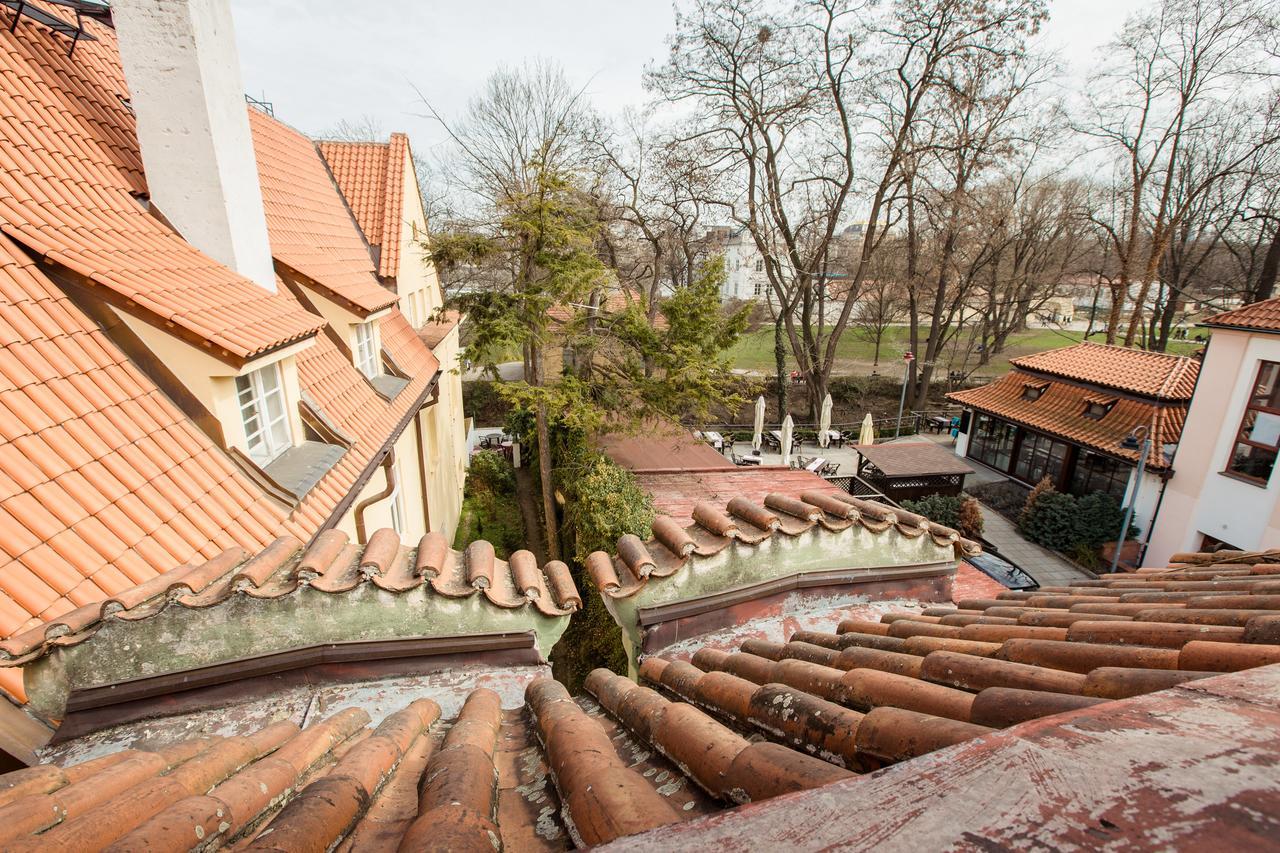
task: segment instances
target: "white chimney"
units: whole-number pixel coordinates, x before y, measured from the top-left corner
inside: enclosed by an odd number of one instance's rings
[[[151,199],[159,212],[195,247],[273,292],[277,289],[228,0],[113,0],[111,5]]]

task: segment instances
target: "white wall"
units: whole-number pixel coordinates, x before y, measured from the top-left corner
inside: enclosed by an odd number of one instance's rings
[[[1261,361],[1280,361],[1280,336],[1214,330],[1173,467],[1175,472],[1159,516],[1146,561],[1148,565],[1164,565],[1173,553],[1198,549],[1205,534],[1242,549],[1280,548],[1280,474],[1273,473],[1266,487],[1224,475],[1237,433]]]

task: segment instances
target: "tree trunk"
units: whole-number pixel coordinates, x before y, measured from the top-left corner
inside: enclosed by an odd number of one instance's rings
[[[784,420],[788,412],[788,387],[789,377],[786,370],[786,362],[787,350],[783,332],[783,320],[779,317],[775,324],[774,335],[774,352],[776,372],[776,390],[779,421]]]
[[[560,559],[560,546],[554,496],[553,471],[547,407],[545,402],[539,402],[535,415],[536,437],[538,448],[538,459],[539,475],[547,550],[549,558],[555,560]],[[530,344],[529,349],[531,368],[530,384],[540,388],[543,380],[542,354],[537,344]]]
[[[1280,223],[1277,223],[1277,228],[1264,259],[1259,279],[1250,296],[1249,302],[1263,301],[1272,298],[1280,269]]]

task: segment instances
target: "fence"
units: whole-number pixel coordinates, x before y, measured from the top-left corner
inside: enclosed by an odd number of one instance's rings
[[[897,507],[896,502],[889,498],[869,483],[855,475],[839,475],[826,477],[824,479],[842,489],[847,493],[855,497],[874,501]]]

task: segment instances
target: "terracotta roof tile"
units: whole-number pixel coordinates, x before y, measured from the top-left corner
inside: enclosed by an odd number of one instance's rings
[[[135,201],[146,192],[113,31],[93,21],[86,24],[99,41],[82,43],[72,58],[50,45],[49,31],[24,20],[11,34],[6,27],[0,59],[7,80],[29,84],[7,86],[0,93],[0,114],[11,117],[0,126],[0,229],[28,250],[57,264],[118,299],[138,305],[152,322],[168,323],[234,358],[243,358],[315,334],[321,324],[293,302],[274,296],[197,251]],[[58,314],[30,321],[13,310],[0,323],[27,340],[56,334]]]
[[[378,283],[370,250],[339,192],[314,142],[281,122],[257,110],[250,109],[250,121],[273,257],[312,280],[336,299],[364,315],[395,304],[395,294]]]
[[[1079,381],[1162,400],[1190,401],[1199,371],[1199,361],[1194,358],[1089,342],[1011,359],[1010,364],[1025,370]]]
[[[1148,458],[1148,466],[1155,469],[1168,468],[1161,451],[1164,445],[1176,444],[1180,438],[1188,407],[1186,402],[1149,402],[1128,397],[1122,398],[1099,420],[1083,417],[1090,391],[1066,381],[1047,381],[1043,393],[1035,400],[1024,399],[1023,388],[1031,374],[1013,370],[991,383],[980,387],[947,394],[948,400],[1115,456],[1137,462],[1140,451],[1121,447],[1120,442],[1140,425],[1147,429],[1155,450]]]
[[[1209,317],[1203,321],[1203,325],[1245,329],[1267,332],[1280,331],[1280,298],[1274,298],[1243,306],[1238,309],[1217,314]]]
[[[965,771],[953,756],[981,755],[990,743],[1036,750],[1036,766],[1002,771],[1001,784],[1021,785],[1041,768],[1045,733],[1072,743],[1079,763],[1090,753],[1085,744],[1116,728],[1130,738],[1142,718],[1191,741],[1204,736],[1177,714],[1112,720],[1117,701],[1172,688],[1212,696],[1216,714],[1229,694],[1265,709],[1257,668],[1280,662],[1280,645],[1266,642],[1266,615],[1249,617],[1260,633],[1210,622],[1202,640],[1193,621],[1153,622],[1140,612],[1111,621],[1090,621],[1087,599],[1149,595],[1185,584],[1227,584],[1230,604],[1267,603],[1280,553],[1221,556],[1183,555],[1192,565],[1090,581],[1028,594],[1008,591],[937,612],[978,618],[950,625],[948,615],[885,614],[885,621],[850,624],[865,631],[796,634],[783,643],[751,641],[732,653],[703,648],[689,661],[651,657],[641,663],[640,684],[600,669],[585,680],[590,697],[572,698],[557,681],[535,677],[524,690],[525,711],[504,711],[495,692],[474,688],[447,724],[428,690],[389,706],[377,726],[354,704],[301,730],[285,721],[230,737],[187,740],[164,747],[127,750],[64,768],[45,765],[0,777],[0,811],[6,848],[35,849],[55,844],[186,849],[191,840],[252,849],[318,849],[417,846],[542,849],[605,843],[680,826],[681,836],[748,823],[761,810],[725,811],[713,822],[688,823],[699,816],[792,793],[784,807],[793,810],[811,792],[849,791],[839,820],[860,821],[928,781],[938,765]],[[1044,613],[1085,616],[1056,641],[1011,636]],[[913,640],[963,641],[984,631],[1011,635],[1000,642],[977,644],[970,653],[912,648]],[[854,795],[888,773],[901,781],[870,799]],[[1216,612],[1208,595],[1182,603],[1182,611]],[[1177,774],[1193,785],[1205,770],[1197,763],[1182,763]],[[1275,798],[1275,781],[1252,784],[1250,797]],[[947,799],[913,801],[916,808],[946,809]],[[985,615],[1022,604],[1017,620]],[[368,685],[369,696],[387,696],[391,681]],[[1166,756],[1147,750],[1141,761],[1161,763]],[[900,637],[915,628],[942,635]],[[904,652],[877,647],[896,639]],[[1039,822],[1007,831],[1038,832]]]
[[[409,154],[409,143],[405,134],[393,133],[388,142],[353,142],[319,141],[318,146],[369,245],[379,249],[378,274],[385,278],[397,276],[399,266],[400,232],[403,210],[405,164]]]

